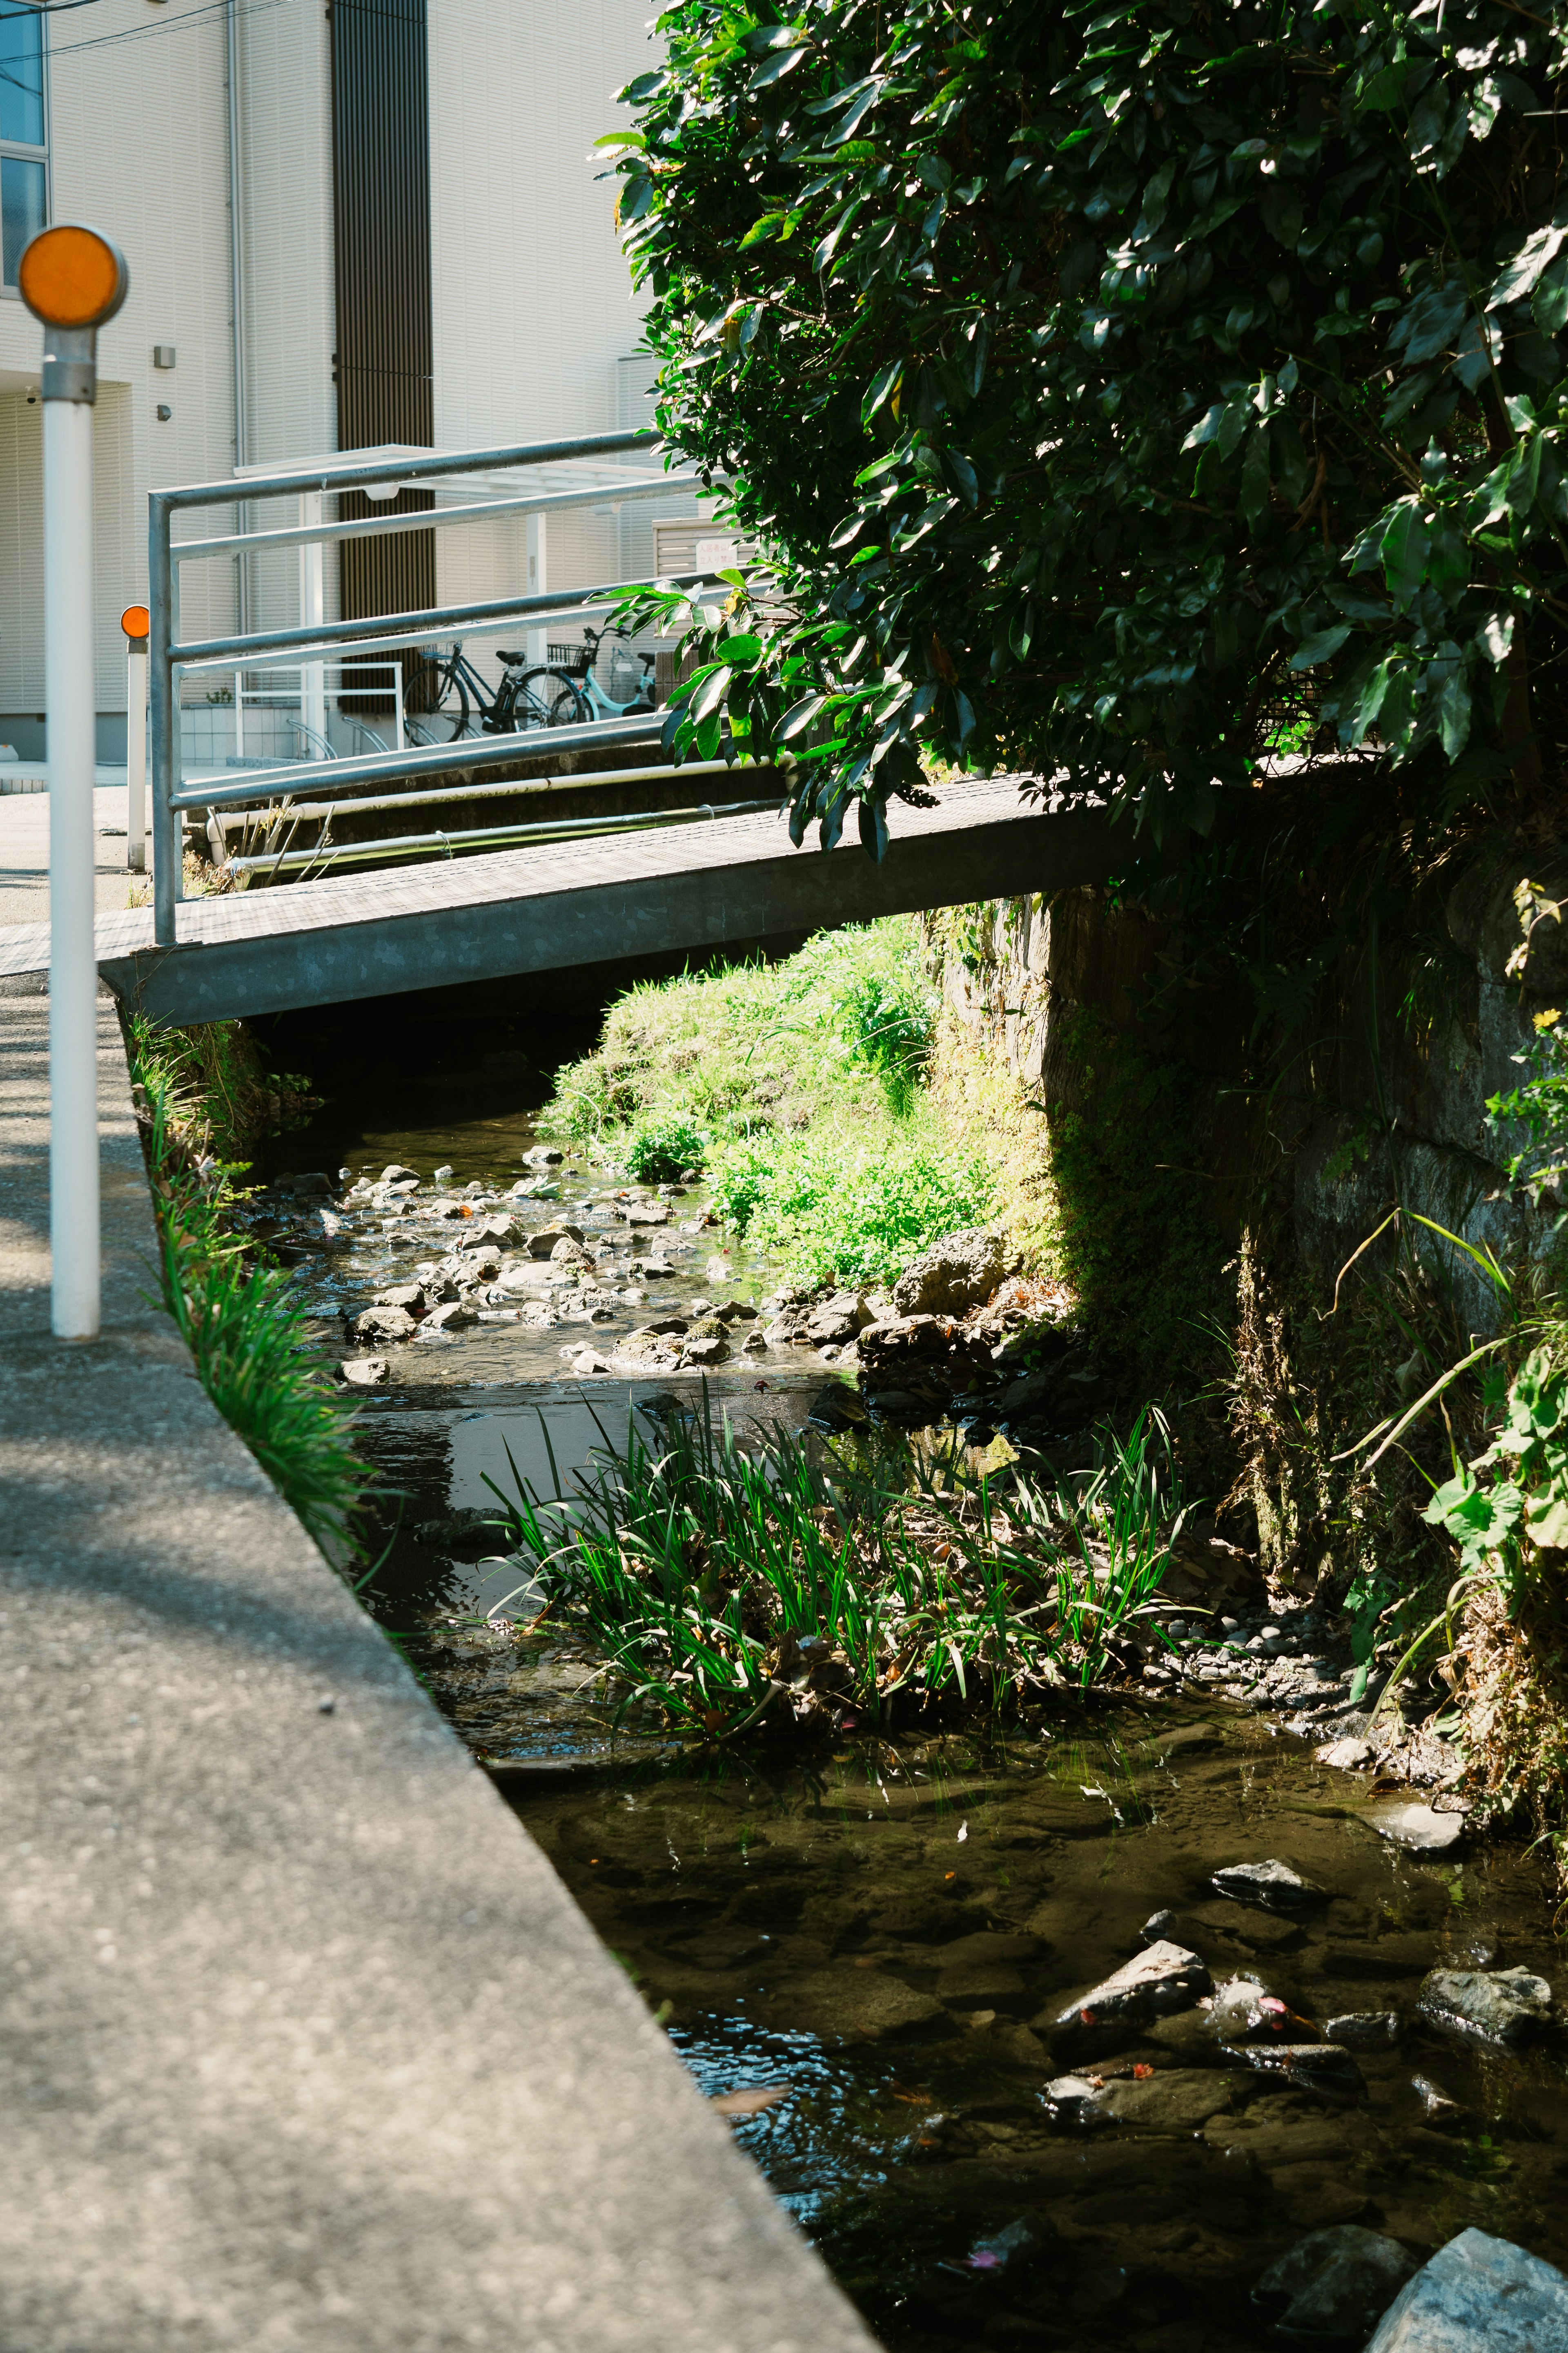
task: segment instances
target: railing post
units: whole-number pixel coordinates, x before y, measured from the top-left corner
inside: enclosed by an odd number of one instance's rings
[[[183,895],[183,818],[172,804],[176,782],[178,711],[174,696],[174,670],[170,652],[174,629],[171,507],[162,493],[149,493],[149,681],[153,810],[154,941],[160,947],[176,945],[177,906]]]
[[[146,870],[147,670],[149,614],[146,607],[129,607],[121,614],[121,627],[127,638],[127,777],[128,792],[127,868],[139,874]]]

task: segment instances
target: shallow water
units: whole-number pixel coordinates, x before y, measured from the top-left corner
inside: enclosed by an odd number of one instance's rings
[[[992,1750],[967,1743],[839,1752],[810,1767],[688,1770],[519,1789],[513,1800],[588,1915],[637,1977],[706,2091],[788,2084],[789,2097],[735,2128],[889,2347],[988,2342],[1218,2352],[1270,2342],[1249,2290],[1267,2266],[1308,2231],[1353,2220],[1427,2252],[1471,2223],[1568,2263],[1568,2103],[1560,2052],[1488,2052],[1407,2021],[1428,1968],[1524,1964],[1549,1975],[1555,1957],[1543,1874],[1515,1849],[1478,1845],[1437,1861],[1410,1856],[1375,1833],[1364,1779],[1318,1767],[1305,1747],[1241,1714],[1172,1707]],[[1346,2012],[1398,2011],[1408,2024],[1396,2045],[1356,2052],[1365,2091],[1347,2099],[1279,2082],[1226,2059],[1201,2010],[1133,2035],[1093,2063],[1107,2077],[1146,2066],[1147,2123],[1064,2130],[1047,2103],[1050,2021],[1137,1951],[1141,1924],[1165,1907],[1219,1982],[1250,1973],[1318,2024]],[[1329,1898],[1299,1923],[1219,1897],[1208,1881],[1224,1865],[1276,1855],[1321,1884]],[[1411,2082],[1422,2072],[1467,2111],[1452,2130],[1429,2129]],[[1022,2247],[989,2266],[984,2243],[1010,2232]]]
[[[692,1760],[659,1738],[618,1739],[594,1658],[545,1620],[480,1520],[517,1469],[542,1489],[645,1407],[697,1395],[697,1377],[578,1381],[562,1371],[563,1340],[605,1341],[694,1295],[761,1297],[774,1271],[732,1251],[722,1292],[706,1272],[716,1243],[698,1187],[674,1201],[680,1271],[610,1329],[536,1331],[511,1322],[395,1351],[390,1390],[364,1402],[363,1443],[381,1473],[388,1549],[367,1597],[637,1982],[705,2092],[788,2086],[784,2098],[732,2126],[890,2348],[997,2345],[1115,2348],[1115,2353],[1234,2353],[1274,2342],[1249,2291],[1268,2264],[1309,2231],[1352,2220],[1392,2233],[1424,2255],[1471,2222],[1568,2266],[1568,2086],[1558,2044],[1511,2056],[1458,2042],[1414,2021],[1415,1994],[1430,1968],[1523,1964],[1551,1977],[1555,1961],[1547,1872],[1518,1847],[1471,1841],[1443,1858],[1413,1857],[1378,1836],[1366,1777],[1329,1772],[1304,1744],[1217,1700],[1065,1712],[1045,1736],[847,1746],[804,1759]],[[1071,2129],[1046,2093],[1065,2063],[1049,2046],[1057,2013],[1137,1952],[1142,1924],[1167,1906],[1217,1983],[1249,1972],[1319,2027],[1346,2012],[1397,2011],[1401,2040],[1356,2052],[1364,2087],[1338,2096],[1228,2062],[1201,2010],[1188,2012],[1095,2060],[1101,2076],[1130,2074],[1146,2108],[1139,2121]],[[454,1183],[510,1184],[532,1142],[537,1081],[509,1069],[459,1072],[421,1101],[382,1074],[273,1149],[265,1172],[453,1166]],[[300,1273],[331,1341],[342,1311],[438,1252],[417,1227],[386,1232],[371,1219],[329,1250],[300,1245]],[[799,1422],[831,1374],[809,1351],[720,1366],[710,1385],[718,1409]],[[1225,1900],[1208,1883],[1216,1868],[1275,1855],[1322,1886],[1326,1899],[1297,1921]],[[576,1159],[529,1216],[597,1225],[611,1178]],[[1435,2130],[1412,2084],[1428,2076],[1463,2112]]]

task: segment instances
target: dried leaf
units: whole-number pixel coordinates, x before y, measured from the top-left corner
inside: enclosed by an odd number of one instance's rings
[[[786,2084],[739,2089],[710,2098],[709,2105],[718,2115],[734,2118],[746,2117],[759,2113],[793,2094],[794,2085]]]

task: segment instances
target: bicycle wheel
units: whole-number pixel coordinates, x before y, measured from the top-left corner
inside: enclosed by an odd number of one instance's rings
[[[577,684],[566,672],[542,667],[528,670],[518,683],[513,703],[513,725],[519,731],[580,723],[591,718],[590,707]]]
[[[437,745],[465,736],[470,732],[470,709],[466,687],[455,663],[431,663],[427,668],[428,707],[405,716],[405,735],[414,744]]]

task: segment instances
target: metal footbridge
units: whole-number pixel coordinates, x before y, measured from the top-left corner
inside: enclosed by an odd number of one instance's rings
[[[893,807],[886,859],[877,865],[857,846],[795,850],[787,838],[776,772],[752,765],[627,765],[657,754],[663,712],[184,777],[180,766],[182,680],[243,672],[285,659],[308,679],[313,668],[522,625],[530,633],[610,610],[620,584],[335,621],[321,618],[319,559],[323,543],[598,501],[658,498],[694,480],[648,465],[658,437],[640,431],[464,452],[352,451],[279,472],[151,493],[149,666],[154,903],[96,920],[99,974],[122,1001],[157,1019],[191,1023],[786,935],[896,913],[1100,881],[1113,857],[1106,818],[1093,810],[1042,808],[1014,778],[943,785],[935,807]],[[186,829],[205,832],[221,855],[237,811],[270,825],[280,812],[327,819],[393,812],[394,838],[342,841],[321,864],[348,856],[380,871],[337,871],[205,896],[184,895]],[[183,640],[177,588],[184,563],[300,548],[302,624]],[[661,780],[659,808],[552,820],[548,797],[529,802],[530,821],[506,822],[497,800],[635,778]],[[299,501],[299,525],[177,541],[173,526],[186,511],[236,504]],[[424,488],[458,501],[418,511],[331,517],[331,494],[356,489],[384,504],[397,490]],[[48,926],[0,928],[0,977],[48,968]],[[729,594],[717,574],[698,572],[668,585]]]

